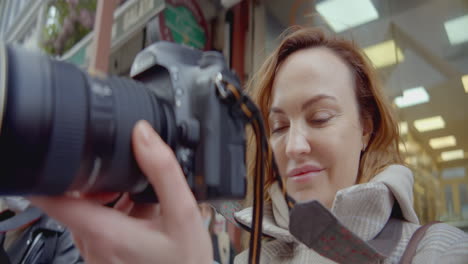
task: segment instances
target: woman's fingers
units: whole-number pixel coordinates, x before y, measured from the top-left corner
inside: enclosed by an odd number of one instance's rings
[[[127,222],[129,217],[114,209],[102,206],[101,204],[92,201],[79,198],[62,196],[63,197],[31,197],[29,198],[34,205],[44,210],[48,215],[57,220],[76,232],[87,232],[87,231],[108,222],[110,218],[114,222]]]
[[[136,158],[140,167],[154,188],[161,206],[161,213],[176,225],[187,220],[195,212],[194,216],[199,215],[195,199],[188,185],[184,175],[170,147],[166,144],[146,121],[139,121],[135,127],[133,135],[133,146]]]
[[[117,201],[121,195],[123,194],[118,192],[106,193],[93,193],[91,194],[89,193],[73,192],[71,196],[73,197],[80,198],[97,202],[97,203],[105,205],[106,204],[112,203]]]
[[[127,215],[113,208],[103,206],[95,202],[71,197],[56,197],[52,198],[44,197],[34,197],[29,199],[37,206],[44,210],[49,215],[69,228],[73,236],[80,251],[85,258],[87,263],[108,263],[100,261],[107,259],[111,263],[127,263],[120,261],[128,255],[136,259],[143,259],[148,260],[148,257],[161,253],[158,249],[163,247],[167,241],[167,237],[163,236],[161,231],[161,227],[155,225],[151,225],[149,220],[138,219]],[[154,247],[153,251],[147,249],[143,250],[142,244],[148,244]],[[146,263],[143,261],[136,261],[133,263]]]
[[[210,238],[203,224],[196,202],[176,159],[172,151],[146,122],[139,122],[134,130],[132,141],[136,158],[142,170],[157,193],[160,203],[159,207],[155,204],[137,204],[130,200],[128,194],[123,195],[115,204],[113,208],[105,207],[98,202],[77,197],[31,197],[33,203],[44,210],[52,217],[69,227],[87,263],[189,263],[212,263],[212,252]],[[97,201],[103,201],[101,196]]]
[[[134,207],[135,203],[131,200],[128,193],[124,193],[115,204],[113,207],[115,209],[127,215],[130,214],[130,213]]]
[[[133,146],[136,159],[140,167],[153,187],[160,203],[160,214],[156,211],[149,214],[156,215],[157,225],[169,242],[163,244],[168,248],[163,252],[175,251],[178,253],[170,260],[161,258],[161,263],[189,263],[211,263],[213,254],[210,238],[208,233],[204,226],[196,201],[188,185],[184,175],[172,151],[155,132],[149,124],[145,121],[139,121],[135,127],[133,135]]]

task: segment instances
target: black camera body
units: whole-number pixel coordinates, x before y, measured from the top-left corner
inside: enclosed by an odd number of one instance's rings
[[[150,186],[136,164],[131,147],[131,134],[133,127],[138,120],[147,120],[173,150],[197,199],[201,200],[234,199],[243,198],[245,193],[245,127],[248,120],[243,117],[239,109],[220,94],[218,84],[220,79],[233,85],[239,89],[240,83],[227,66],[222,55],[213,51],[204,52],[185,46],[167,42],[159,42],[138,53],[131,70],[132,79],[117,77],[100,78],[86,74],[73,65],[58,61],[11,46],[0,45],[0,160],[0,195],[44,194],[49,195],[61,194],[67,191],[98,192],[131,192],[138,201],[152,201],[155,197]]]
[[[217,78],[221,75],[223,79],[239,88],[241,84],[235,74],[230,71],[221,53],[213,51],[202,51],[192,48],[167,42],[160,42],[150,46],[136,56],[130,73],[133,78],[146,84],[150,90],[160,98],[164,98],[172,106],[178,138],[168,141],[174,151],[192,189],[199,200],[224,199],[239,199],[245,196],[245,177],[246,173],[245,162],[245,128],[247,121],[242,115],[240,111],[220,97],[216,85]]]

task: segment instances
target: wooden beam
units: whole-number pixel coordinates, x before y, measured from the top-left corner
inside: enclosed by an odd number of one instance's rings
[[[94,28],[93,45],[93,51],[89,68],[89,72],[95,74],[105,74],[108,72],[110,51],[111,47],[111,43],[113,20],[114,11],[118,0],[99,0],[98,2],[96,15]]]

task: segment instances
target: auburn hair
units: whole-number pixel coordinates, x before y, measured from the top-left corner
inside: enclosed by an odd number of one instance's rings
[[[304,28],[296,26],[286,31],[283,35],[280,44],[268,58],[249,82],[247,86],[247,91],[260,109],[265,124],[266,136],[270,136],[270,130],[268,122],[268,114],[271,104],[273,83],[278,69],[288,56],[299,50],[317,47],[324,47],[330,49],[346,63],[354,76],[355,82],[355,90],[361,122],[368,119],[372,122],[372,131],[367,148],[361,155],[358,173],[357,183],[364,183],[369,181],[377,174],[391,164],[402,164],[403,160],[399,151],[399,135],[398,124],[391,104],[386,97],[384,93],[376,72],[370,61],[355,43],[335,36],[326,35],[322,30],[315,28]],[[256,146],[254,136],[250,133],[249,140],[248,167],[249,187],[255,174],[254,167],[254,160],[256,149],[251,146]],[[267,164],[265,182],[265,199],[270,200],[267,190],[276,179],[273,173],[271,164]],[[250,197],[252,188],[248,188]]]

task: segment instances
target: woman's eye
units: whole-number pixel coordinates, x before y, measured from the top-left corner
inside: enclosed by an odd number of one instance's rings
[[[316,125],[320,125],[324,124],[330,120],[333,116],[330,114],[319,114],[321,115],[316,115],[311,119],[310,120],[311,123]]]
[[[326,122],[329,121],[330,118],[324,118],[320,119],[313,119],[312,122],[317,124],[321,124]]]
[[[286,129],[286,127],[282,126],[284,127],[273,128],[272,131],[273,135],[275,133],[278,133]]]
[[[288,126],[286,125],[275,125],[277,126],[273,126],[271,129],[271,132],[272,134],[281,132],[285,130],[285,128],[286,130]]]

